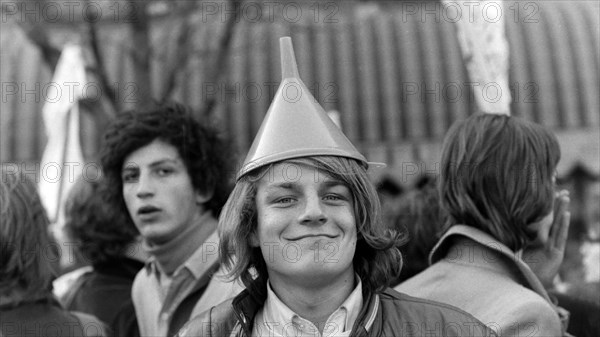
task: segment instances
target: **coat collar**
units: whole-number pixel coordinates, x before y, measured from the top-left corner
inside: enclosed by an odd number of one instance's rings
[[[444,258],[452,247],[452,239],[461,238],[466,238],[478,244],[477,248],[503,258],[504,264],[495,264],[500,268],[509,268],[514,276],[520,279],[523,284],[537,293],[550,303],[552,303],[547,292],[538,278],[523,260],[521,251],[515,252],[505,245],[490,235],[474,227],[463,225],[455,225],[446,231],[432,250],[429,256],[429,262],[432,264]],[[488,267],[491,264],[487,263]]]
[[[232,305],[235,316],[246,336],[251,336],[255,316],[265,303],[266,297],[262,298],[258,298],[250,295],[248,289],[245,289],[232,300]],[[379,312],[380,302],[379,296],[363,287],[363,306],[353,327],[353,336],[363,336],[369,331],[374,324],[377,317],[377,313]]]

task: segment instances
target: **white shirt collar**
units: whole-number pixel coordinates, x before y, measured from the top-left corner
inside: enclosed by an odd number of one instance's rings
[[[284,304],[273,291],[268,282],[267,285],[267,298],[264,306],[257,315],[254,324],[253,335],[260,336],[297,336],[301,337],[312,336],[310,337],[319,336],[318,329],[313,323],[301,317]],[[323,331],[323,336],[349,336],[355,322],[362,307],[363,302],[362,289],[362,283],[359,277],[355,276],[357,284],[352,292],[340,306],[330,315],[325,323]]]

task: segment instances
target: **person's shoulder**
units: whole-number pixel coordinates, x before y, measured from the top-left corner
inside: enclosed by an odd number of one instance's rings
[[[501,326],[500,328],[517,331],[502,331],[502,335],[524,334],[528,336],[559,336],[562,332],[562,327],[561,320],[556,310],[549,303],[539,296],[532,296],[513,303],[513,307],[511,308],[510,317],[513,317],[513,324],[510,326]]]
[[[388,288],[379,294],[382,306],[385,315],[392,315],[404,321],[402,325],[414,325],[419,327],[424,324],[438,327],[444,331],[455,331],[457,336],[494,336],[496,335],[492,330],[479,320],[469,313],[452,305],[412,296],[402,293],[390,288]]]
[[[72,298],[78,291],[85,279],[89,277],[90,274],[93,273],[93,268],[90,266],[83,266],[60,276],[53,281],[53,292],[63,306],[68,307]]]
[[[452,305],[422,298],[413,296],[403,293],[391,288],[388,288],[379,294],[383,304],[388,303],[395,306],[401,306],[405,308],[410,308],[411,306],[418,307],[424,307],[439,308],[443,310],[447,310],[452,312],[456,312],[470,316],[470,314]]]
[[[237,322],[232,303],[234,298],[231,298],[190,319],[179,331],[175,337],[181,337],[185,336],[189,337],[222,336],[228,335],[227,331],[231,332]]]
[[[89,314],[75,311],[70,311],[71,314],[76,317],[79,322],[84,333],[84,337],[100,337],[109,336],[109,329],[106,324],[101,321],[94,316]]]

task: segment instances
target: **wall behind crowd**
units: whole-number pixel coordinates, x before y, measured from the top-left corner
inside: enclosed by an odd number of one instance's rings
[[[289,34],[293,38],[302,78],[325,109],[338,111],[344,132],[370,160],[388,162],[388,173],[405,184],[421,173],[437,170],[440,140],[452,122],[473,113],[475,105],[453,26],[453,18],[436,2],[355,1],[317,2],[303,0],[294,3],[294,7],[246,1],[234,32],[231,49],[226,61],[226,72],[221,81],[210,83],[203,82],[216,55],[218,36],[222,34],[227,10],[223,2],[210,2],[197,8],[190,46],[185,48],[190,54],[177,77],[173,97],[198,109],[207,98],[214,98],[216,103],[212,118],[227,130],[241,155],[248,149],[280,81],[278,38]],[[558,173],[565,176],[577,163],[596,175],[600,172],[599,145],[600,115],[600,89],[599,6],[597,2],[506,2],[503,12],[510,50],[510,80],[513,114],[552,127],[559,137],[564,153]],[[39,161],[46,142],[41,112],[52,79],[40,52],[8,17],[0,33],[2,56],[1,80],[2,84],[0,157],[2,161],[33,164]],[[97,24],[108,75],[119,109],[133,108],[136,101],[136,87],[133,74],[131,33],[125,17],[114,10],[104,12]],[[165,89],[168,67],[164,66],[181,52],[177,45],[181,27],[169,17],[157,15],[152,20],[152,89],[158,98]],[[83,111],[81,136],[85,157],[91,160],[97,152],[103,127],[97,112]],[[80,33],[70,25],[55,24],[48,27],[52,41],[58,45],[82,39]],[[91,102],[102,95],[92,82],[87,91]],[[489,100],[495,100],[498,94],[490,83]]]

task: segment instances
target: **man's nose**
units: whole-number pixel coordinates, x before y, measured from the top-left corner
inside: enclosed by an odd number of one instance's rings
[[[153,195],[154,195],[154,185],[150,176],[147,174],[140,173],[137,189],[136,196],[139,198],[147,198]]]
[[[323,208],[322,203],[320,199],[317,195],[312,195],[307,198],[302,213],[300,216],[300,222],[307,225],[314,224],[322,224],[327,222],[327,216]]]

